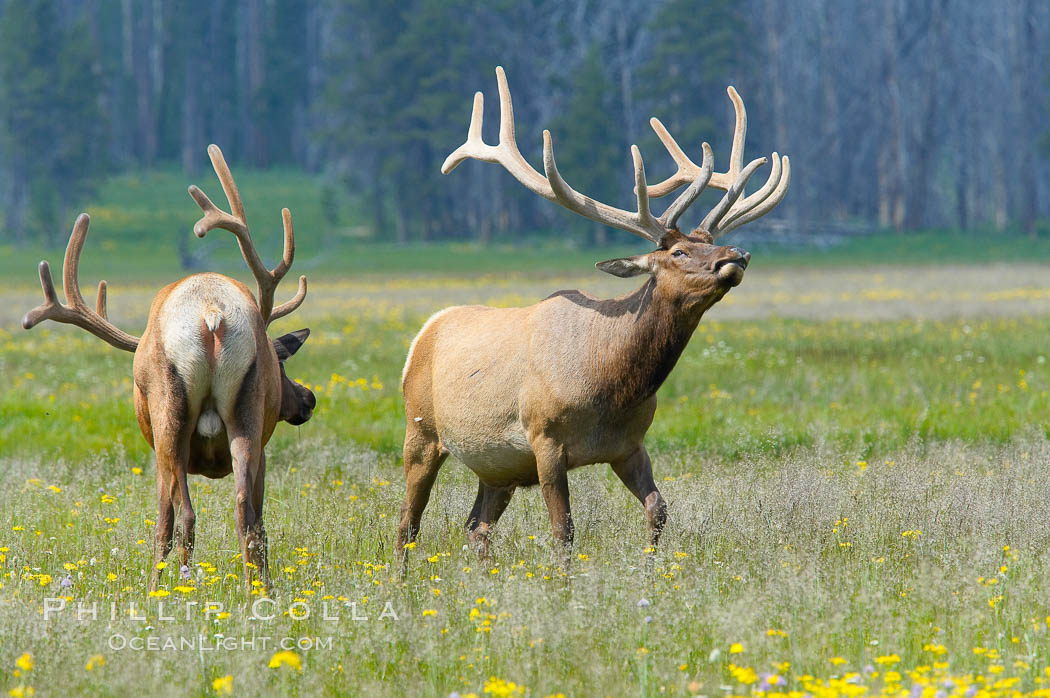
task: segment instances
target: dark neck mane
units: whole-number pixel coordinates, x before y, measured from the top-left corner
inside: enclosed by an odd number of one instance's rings
[[[620,298],[599,301],[602,312],[609,319],[595,324],[594,345],[591,349],[600,398],[612,407],[627,407],[639,403],[654,395],[673,369],[690,339],[706,307],[691,307],[682,299],[660,288],[654,278],[650,277],[645,284],[633,292]]]

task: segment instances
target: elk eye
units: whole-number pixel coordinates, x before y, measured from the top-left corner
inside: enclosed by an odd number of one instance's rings
[[[680,249],[677,249],[672,252],[672,257],[678,258],[681,257],[688,256],[684,251]]]

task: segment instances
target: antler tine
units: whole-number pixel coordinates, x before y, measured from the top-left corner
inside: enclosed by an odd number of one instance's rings
[[[86,213],[82,213],[76,220],[65,253],[63,263],[63,289],[67,305],[73,308],[87,308],[79,289],[79,262],[89,225],[90,219]]]
[[[638,210],[633,213],[601,203],[576,191],[569,186],[559,172],[554,157],[552,140],[549,131],[545,130],[543,134],[544,142],[544,167],[547,178],[559,204],[572,211],[597,222],[619,228],[637,235],[658,244],[667,231],[661,223],[651,215],[643,161],[637,146],[632,145],[631,150],[635,175]]]
[[[108,319],[107,306],[107,284],[105,280],[101,280],[99,283],[96,299],[96,313],[104,319]]]
[[[292,299],[273,309],[270,316],[270,323],[289,314],[295,310],[301,305],[307,294],[307,279],[305,275],[301,275],[299,279],[298,291]]]
[[[697,166],[684,152],[659,119],[652,117],[650,123],[652,128],[678,167],[676,173],[663,181],[649,187],[649,197],[656,198],[665,196],[683,184],[692,182],[700,173],[703,165]],[[742,99],[733,86],[728,86],[727,91],[734,106],[735,114],[735,124],[733,140],[728,169],[725,173],[713,172],[708,186],[727,191],[737,180],[742,169],[747,127],[746,109]]]
[[[66,305],[59,303],[48,262],[40,261],[38,271],[45,302],[26,313],[22,322],[23,328],[28,330],[44,320],[74,325],[86,330],[117,348],[134,352],[140,339],[118,329],[106,319],[106,282],[100,282],[95,312],[87,306],[79,290],[78,279],[79,260],[90,222],[88,214],[81,214],[76,220],[65,252],[63,266],[63,282]]]
[[[284,227],[284,250],[281,262],[272,270],[268,270],[263,263],[252,241],[242,200],[230,170],[219,147],[213,144],[208,147],[209,156],[231,208],[232,215],[216,207],[206,194],[193,184],[188,191],[205,215],[194,225],[194,233],[199,237],[204,237],[210,230],[221,228],[233,233],[237,239],[244,259],[257,281],[259,310],[267,326],[273,319],[273,298],[276,287],[288,270],[294,258],[294,237],[290,212],[286,209],[281,210]],[[295,309],[296,305],[287,309],[286,314]]]
[[[215,171],[231,208],[231,214],[247,227],[246,213],[236,183],[220,149],[216,144],[210,144],[207,150]]]
[[[772,192],[765,198],[756,202],[754,206],[750,208],[741,207],[740,212],[720,226],[719,234],[723,234],[754,220],[768,213],[782,201],[789,187],[791,171],[789,156],[782,156],[782,171]]]
[[[735,126],[729,166],[727,177],[731,185],[737,181],[742,170],[747,127],[747,117],[746,110],[742,98],[732,85],[727,87],[727,92],[734,106],[735,116]]]
[[[464,161],[471,158],[488,161],[492,161],[487,149],[492,147],[485,144],[481,136],[482,129],[484,105],[484,94],[478,90],[474,96],[471,118],[466,141],[454,151],[447,156],[440,169],[441,173],[446,175],[450,173]]]
[[[282,208],[282,218],[284,229],[284,245],[282,259],[272,273],[275,286],[284,277],[294,260],[295,247],[293,227],[291,213],[288,208]],[[296,295],[290,300],[273,309],[270,314],[267,325],[278,319],[291,313],[301,305],[307,293],[307,278],[303,274],[299,279],[299,285]]]
[[[751,161],[743,170],[738,177],[736,182],[728,189],[720,201],[705,217],[699,228],[710,232],[713,237],[724,233],[718,229],[718,225],[744,191],[748,180],[760,166],[766,163],[766,158],[762,157]]]
[[[505,72],[502,67],[497,67],[496,72],[500,104],[500,120],[499,143],[494,146],[484,143],[482,135],[484,96],[480,91],[475,94],[467,140],[447,157],[441,168],[442,174],[448,174],[465,160],[471,158],[501,165],[529,190],[551,201],[557,201],[549,182],[525,160],[517,146],[512,100]]]
[[[770,173],[765,184],[752,194],[738,200],[724,217],[722,223],[722,227],[746,213],[763,201],[775,190],[780,181],[782,173],[782,166],[781,159],[778,153],[772,152],[772,163]]]
[[[290,209],[286,208],[282,208],[282,220],[284,232],[282,259],[271,273],[275,281],[275,285],[284,277],[294,260],[295,247],[294,234]]]
[[[688,209],[705,188],[712,177],[714,165],[713,158],[713,152],[709,143],[705,142],[702,145],[703,157],[701,171],[693,182],[665,211],[659,220],[667,229],[676,229],[679,217]]]
[[[22,323],[24,329],[29,330],[43,320],[54,319],[65,316],[62,312],[64,308],[59,302],[52,278],[49,265],[46,261],[40,261],[38,271],[45,302],[30,310],[24,317]]]

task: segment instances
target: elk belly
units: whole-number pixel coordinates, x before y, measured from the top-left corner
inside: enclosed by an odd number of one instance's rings
[[[536,481],[535,457],[520,422],[516,422],[498,430],[493,430],[488,437],[458,429],[454,425],[441,431],[441,443],[452,455],[466,465],[482,480],[493,484],[511,482],[527,483]]]

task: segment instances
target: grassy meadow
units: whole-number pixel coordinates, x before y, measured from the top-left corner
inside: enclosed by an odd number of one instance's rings
[[[451,458],[432,495],[406,579],[392,562],[398,507],[403,494],[400,446],[404,420],[398,382],[408,343],[431,311],[467,301],[504,305],[530,303],[560,288],[578,287],[603,296],[629,291],[637,282],[604,276],[590,267],[602,252],[498,246],[489,250],[457,245],[402,250],[330,239],[336,253],[312,253],[305,233],[294,270],[312,276],[309,299],[273,333],[309,326],[313,333],[288,373],[310,386],[319,398],[312,420],[301,427],[280,425],[269,445],[265,517],[275,587],[272,603],[244,591],[234,529],[232,480],[190,479],[197,514],[197,551],[182,574],[174,554],[157,593],[146,594],[156,509],[152,454],[139,433],[131,405],[131,357],[78,330],[47,323],[26,333],[18,326],[22,313],[40,301],[33,265],[40,250],[0,254],[0,688],[13,695],[1050,695],[1050,284],[1040,261],[1050,254],[1035,244],[1025,262],[1008,256],[966,265],[965,256],[893,260],[886,237],[813,258],[789,251],[757,254],[741,286],[708,314],[662,392],[648,443],[671,518],[658,552],[646,555],[644,512],[606,466],[589,466],[570,475],[577,531],[573,563],[567,569],[551,564],[549,524],[539,491],[520,489],[496,529],[492,559],[480,560],[465,548],[461,528],[476,491],[476,478]],[[94,214],[80,277],[87,292],[104,272],[110,283],[110,316],[124,330],[141,332],[152,293],[181,274],[130,222],[132,202],[104,206]],[[276,212],[258,211],[248,194],[269,189],[265,178],[240,181],[253,222],[273,213],[270,230],[257,235],[264,258],[276,258],[279,228]],[[212,268],[245,278],[231,241],[214,232]],[[189,199],[150,238],[186,236],[196,214]],[[60,266],[61,252],[49,251],[53,269]]]

